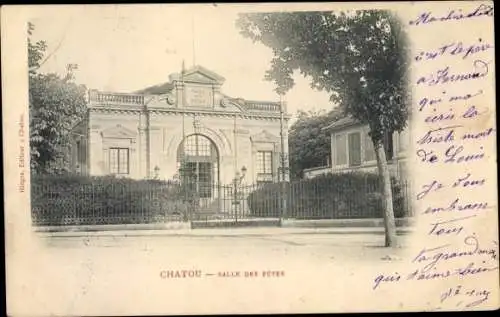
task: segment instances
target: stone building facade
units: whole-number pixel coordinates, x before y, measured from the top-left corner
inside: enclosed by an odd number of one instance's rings
[[[304,177],[309,179],[320,175],[332,173],[361,172],[378,173],[377,163],[372,141],[369,135],[369,126],[361,124],[351,117],[347,116],[334,121],[324,129],[330,133],[330,149],[329,165],[306,169],[304,171]],[[410,128],[408,127],[402,131],[394,133],[385,140],[388,169],[392,176],[401,179],[407,179],[409,175],[407,165],[407,158],[410,145]]]
[[[281,151],[281,121],[283,125],[284,153],[288,153],[288,140],[287,127],[290,116],[286,114],[286,104],[275,101],[254,101],[230,97],[221,92],[225,78],[201,66],[196,66],[183,72],[171,74],[168,82],[131,93],[112,93],[93,90],[89,91],[88,110],[86,118],[74,128],[72,144],[72,168],[74,172],[86,175],[115,175],[137,179],[149,178],[172,179],[178,177],[179,169],[182,164],[194,169],[198,181],[213,184],[230,184],[238,173],[244,172],[243,182],[250,183],[280,181]]]

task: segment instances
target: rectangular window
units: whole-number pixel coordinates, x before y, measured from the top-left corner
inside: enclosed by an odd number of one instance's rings
[[[357,166],[361,165],[361,145],[360,134],[361,133],[358,132],[354,133],[350,133],[348,136],[349,161],[349,165],[352,166]]]
[[[367,161],[372,161],[376,160],[376,158],[373,143],[371,137],[367,134],[365,134],[365,139],[364,160]]]
[[[74,164],[76,169],[77,174],[82,172],[82,165],[84,162],[82,158],[83,154],[82,156],[81,142],[78,140],[77,139],[75,146],[76,146],[75,160]]]
[[[335,140],[335,165],[343,165],[347,164],[346,142],[346,135],[344,134],[339,134],[341,135],[336,135]]]
[[[272,182],[273,178],[273,153],[270,151],[259,151],[257,154],[257,182],[259,183],[263,183]]]
[[[198,179],[199,193],[201,198],[208,198],[212,197],[212,185],[213,172],[212,168],[213,164],[211,163],[203,162],[199,162],[198,165]]]
[[[127,148],[110,148],[110,158],[109,162],[110,166],[110,172],[113,174],[129,174],[129,149]]]

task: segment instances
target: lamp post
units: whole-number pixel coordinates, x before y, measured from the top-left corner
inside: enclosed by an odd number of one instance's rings
[[[155,180],[159,180],[159,174],[160,168],[157,166],[155,166],[154,171],[154,178]]]
[[[240,172],[236,172],[235,177],[233,180],[233,203],[235,211],[235,220],[237,223],[238,219],[238,207],[240,203],[239,199],[239,195],[238,186],[240,186],[246,174],[247,170],[245,166],[244,165],[241,169],[241,174],[240,176]]]
[[[284,117],[284,105],[283,96],[284,95],[280,94],[280,135],[281,151],[280,155],[281,161],[280,167],[281,175],[281,196],[282,200],[281,207],[281,221],[286,217],[287,209],[286,202],[287,204],[286,186],[287,174],[288,170],[287,163],[287,155],[285,152],[285,140]]]

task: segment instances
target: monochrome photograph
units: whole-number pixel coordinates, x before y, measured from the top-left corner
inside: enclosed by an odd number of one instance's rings
[[[455,129],[453,141],[460,142],[460,128],[472,126],[470,116],[458,115],[468,99],[481,98],[494,112],[494,99],[468,93],[460,87],[479,87],[479,80],[426,89],[416,78],[447,63],[414,58],[428,54],[422,45],[442,47],[431,40],[418,45],[417,36],[449,33],[450,39],[458,36],[445,23],[479,23],[490,18],[488,3],[474,11],[474,5],[448,14],[446,6],[439,6],[427,16],[425,3],[403,15],[408,3],[395,7],[364,4],[359,9],[341,5],[324,8],[269,5],[90,5],[47,8],[29,7],[16,25],[24,25],[25,83],[26,107],[16,114],[16,146],[17,190],[26,205],[26,219],[47,268],[43,278],[55,281],[45,293],[37,284],[35,315],[121,315],[148,314],[328,312],[420,310],[463,309],[498,304],[498,289],[475,289],[463,299],[452,299],[444,288],[427,302],[440,301],[424,309],[425,299],[413,299],[398,308],[399,299],[382,306],[379,299],[403,288],[415,288],[423,293],[434,284],[477,273],[498,275],[497,244],[478,239],[462,222],[471,217],[484,217],[487,204],[473,206],[472,193],[457,196],[456,207],[436,208],[456,196],[445,183],[464,174],[448,163],[453,148],[445,141],[426,141],[438,129]],[[494,161],[485,161],[471,167],[467,185],[480,185],[473,168],[483,171]],[[469,47],[470,54],[493,54],[488,36],[481,35],[482,49]],[[368,297],[367,304],[353,305],[352,292]],[[363,282],[342,296],[343,283]],[[493,262],[479,266],[470,257],[484,257]],[[452,245],[448,238],[463,252],[440,249]],[[449,264],[448,257],[457,258],[466,264]],[[492,150],[487,134],[483,148]],[[331,304],[326,297],[335,296],[339,302]],[[268,298],[282,293],[282,301]],[[479,30],[489,32],[486,21]],[[475,210],[457,215],[456,210]],[[458,47],[467,47],[466,38]]]
[[[167,61],[150,65],[151,58],[141,59],[145,49],[141,43],[133,43],[135,37],[143,36],[136,21],[120,18],[96,21],[104,25],[95,36],[76,20],[69,20],[67,29],[55,29],[53,21],[28,21],[28,57],[30,77],[30,150],[32,222],[35,227],[49,227],[57,231],[84,225],[98,231],[100,225],[148,225],[180,222],[192,228],[250,226],[279,227],[291,219],[304,223],[323,220],[363,222],[389,217],[387,244],[395,243],[395,221],[406,223],[411,211],[405,153],[409,145],[408,110],[408,47],[401,21],[388,11],[367,10],[354,13],[339,12],[338,16],[328,12],[241,13],[211,26],[213,33],[229,32],[219,27],[232,24],[233,43],[206,50],[204,22],[193,14],[184,16],[182,25],[191,28],[180,35],[191,47],[174,42],[176,30],[166,22],[161,41],[155,37],[154,55]],[[313,98],[288,96],[299,71],[305,75],[301,89]],[[66,38],[79,31],[89,45],[74,45]],[[244,48],[247,54],[229,64],[226,58]],[[267,63],[252,56],[252,47],[258,53],[271,58]],[[135,66],[127,73],[123,67],[128,62],[124,59],[134,59]],[[120,35],[126,43],[100,42]],[[123,57],[111,55],[118,47],[127,47]],[[379,49],[379,56],[365,49],[368,42]],[[343,28],[332,42],[328,38],[334,28]],[[50,30],[53,43],[52,47],[42,35]],[[372,108],[362,100],[378,97]],[[283,28],[290,22],[297,24],[286,32]],[[258,64],[259,72],[250,69],[249,63]],[[225,72],[234,83],[227,88]],[[158,68],[149,78],[145,69]],[[100,50],[94,62],[88,57]],[[140,89],[125,92],[133,84]],[[331,60],[331,54],[345,57]]]

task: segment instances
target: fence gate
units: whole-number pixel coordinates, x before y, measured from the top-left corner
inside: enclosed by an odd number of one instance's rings
[[[210,201],[200,199],[193,204],[193,211],[191,215],[192,224],[193,228],[219,226],[237,226],[256,225],[263,226],[267,225],[272,226],[278,226],[280,222],[278,217],[271,217],[268,215],[260,215],[255,213],[249,204],[249,196],[259,188],[259,185],[233,185],[213,185],[212,190],[213,196]]]

